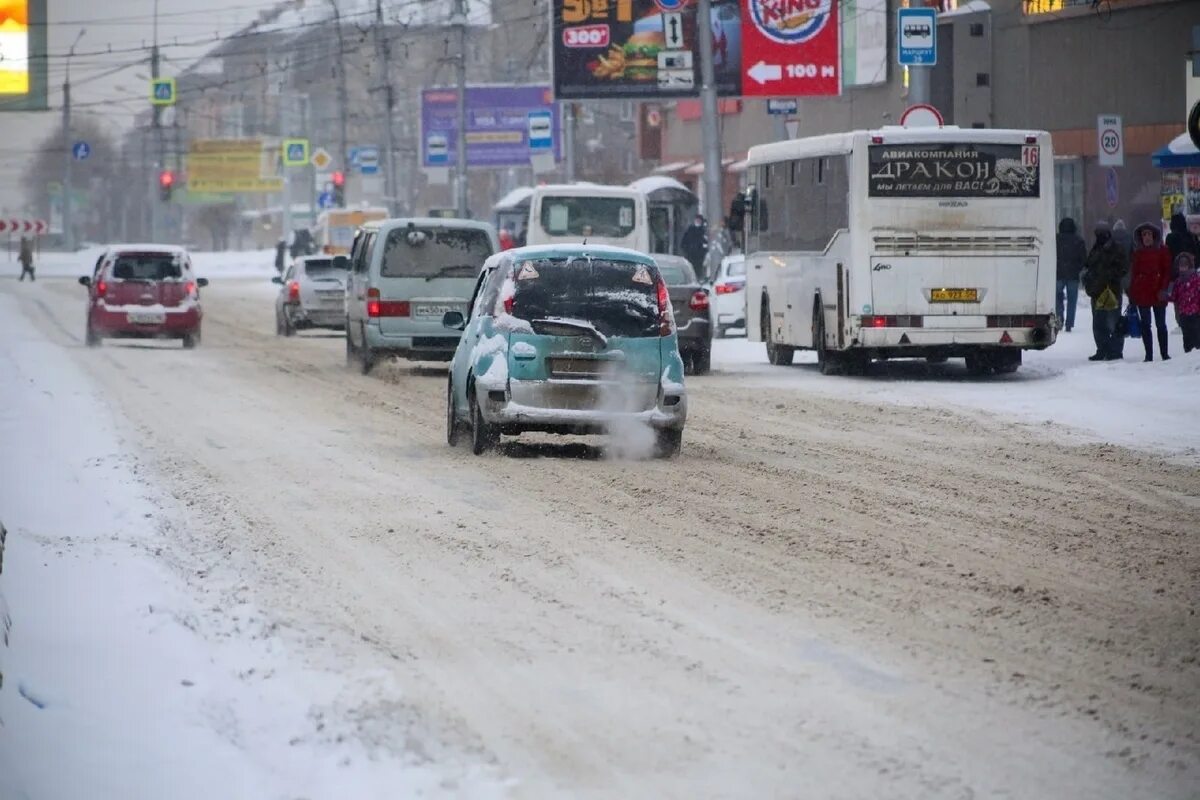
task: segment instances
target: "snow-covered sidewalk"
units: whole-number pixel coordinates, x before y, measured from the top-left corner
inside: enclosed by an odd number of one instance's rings
[[[0,520],[8,531],[0,582],[0,619],[11,618],[6,647],[0,634],[0,797],[6,800],[86,798],[92,800],[383,797],[437,794],[443,777],[432,766],[377,759],[355,741],[326,741],[314,710],[336,705],[350,686],[376,685],[383,697],[400,695],[386,674],[346,677],[308,667],[270,632],[271,624],[249,604],[224,609],[203,607],[176,569],[183,567],[162,521],[170,502],[154,493],[133,449],[122,444],[111,410],[61,346],[45,340],[22,314],[13,298],[0,293]]]

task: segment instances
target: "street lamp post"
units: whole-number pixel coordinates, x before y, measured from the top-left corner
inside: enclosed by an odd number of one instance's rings
[[[74,239],[71,218],[72,172],[74,156],[71,138],[70,99],[70,63],[77,45],[87,30],[81,28],[67,54],[65,74],[63,86],[63,136],[65,161],[62,200],[62,216],[64,243],[68,252],[74,252]]]

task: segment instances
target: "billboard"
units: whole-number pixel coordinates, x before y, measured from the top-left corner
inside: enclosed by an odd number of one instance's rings
[[[886,83],[888,78],[887,0],[844,0],[840,8],[843,19],[842,30],[842,82],[844,87],[873,85]]]
[[[700,62],[697,46],[697,12],[695,0],[552,0],[552,55],[554,92],[558,99],[589,99],[610,98],[647,99],[697,96],[700,88]],[[714,60],[718,93],[724,96],[739,96],[742,91],[742,17],[739,0],[713,0],[709,22],[713,32]]]
[[[46,37],[47,26],[46,0],[0,0],[0,111],[47,110]]]
[[[558,132],[560,128],[558,112],[550,87],[545,85],[495,85],[491,86],[468,86],[466,90],[466,146],[468,167],[496,167],[529,166],[531,153],[545,152],[542,127],[546,114],[550,120],[549,136],[553,139],[553,152],[556,160],[560,160],[561,148]],[[421,154],[423,167],[446,167],[456,165],[458,131],[457,90],[453,88],[432,88],[421,91]],[[530,130],[536,134],[531,147]]]
[[[742,21],[745,58],[743,64],[743,96],[815,96],[838,95],[841,90],[839,51],[839,3],[834,0],[744,0]]]
[[[283,181],[281,177],[265,174],[272,165],[264,163],[264,147],[261,139],[209,139],[191,141],[185,161],[185,169],[188,192],[197,194],[270,193],[282,191]]]
[[[946,144],[869,145],[869,197],[910,198],[1034,198],[1040,196],[1040,149],[1038,144],[995,144],[991,143]]]

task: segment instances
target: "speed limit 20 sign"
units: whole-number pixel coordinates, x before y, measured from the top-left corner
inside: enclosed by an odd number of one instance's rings
[[[1103,166],[1124,166],[1124,149],[1122,125],[1122,118],[1118,115],[1099,115],[1097,123],[1098,147],[1098,156],[1099,164]]]

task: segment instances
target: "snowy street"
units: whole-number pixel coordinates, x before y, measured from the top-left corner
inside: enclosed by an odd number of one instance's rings
[[[0,618],[12,621],[0,659],[0,798],[179,798],[588,797],[1191,798],[1200,786],[1200,424],[1200,354],[1183,355],[1176,335],[1172,362],[1141,364],[1141,342],[1129,340],[1124,363],[1090,364],[1090,317],[1013,375],[970,380],[961,365],[883,364],[866,377],[822,377],[801,353],[794,368],[767,366],[760,343],[717,341],[712,375],[689,379],[690,413],[679,460],[630,462],[608,457],[603,440],[527,436],[482,459],[444,443],[446,366],[392,363],[365,377],[345,368],[340,333],[275,336],[269,266],[207,265],[201,254],[197,273],[207,276],[203,345],[111,341],[85,348],[83,266],[50,263],[34,286],[0,278],[0,521],[8,531],[0,577]]]

